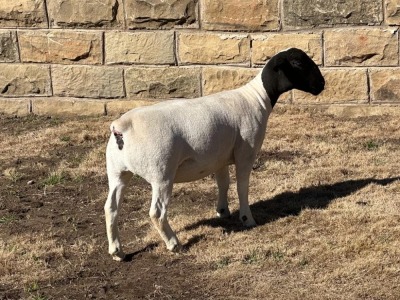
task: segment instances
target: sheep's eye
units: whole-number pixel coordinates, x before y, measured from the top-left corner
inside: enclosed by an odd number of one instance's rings
[[[291,63],[294,68],[302,69],[303,67],[303,66],[302,62],[298,60],[293,60],[295,61],[291,61],[293,62]]]

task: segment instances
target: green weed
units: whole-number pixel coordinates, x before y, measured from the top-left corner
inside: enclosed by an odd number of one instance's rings
[[[46,186],[51,186],[56,185],[62,183],[65,179],[65,174],[62,172],[52,172],[47,178],[43,180],[43,184]]]
[[[25,289],[26,292],[30,295],[29,299],[36,300],[47,300],[48,298],[37,291],[41,288],[37,282],[32,282],[32,283],[28,285]]]
[[[4,216],[1,216],[0,219],[0,224],[6,224],[14,222],[17,218],[13,215],[8,215]]]
[[[34,282],[33,282],[27,285],[29,286],[26,287],[26,291],[29,293],[32,293],[38,291],[39,289],[39,285],[36,281]]]
[[[280,261],[284,259],[284,251],[283,253],[280,249],[276,249],[274,250],[269,252],[269,255],[272,259],[276,261]]]
[[[366,142],[364,145],[365,148],[369,151],[373,151],[378,149],[379,148],[379,144],[378,143],[371,140],[371,141]]]
[[[61,136],[60,139],[60,141],[64,142],[68,142],[71,141],[71,137],[69,136]]]
[[[229,257],[223,257],[215,263],[216,268],[219,269],[223,268],[227,266],[231,263],[231,261]]]
[[[255,264],[260,262],[261,261],[265,259],[265,255],[259,251],[257,250],[253,250],[248,254],[244,256],[243,261],[244,264]]]

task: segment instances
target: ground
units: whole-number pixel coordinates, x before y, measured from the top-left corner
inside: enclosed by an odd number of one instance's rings
[[[0,116],[1,139],[0,156],[0,299],[263,299],[400,299],[400,112],[367,117],[344,117],[313,108],[281,106],[271,116],[264,145],[254,166],[250,189],[251,209],[258,224],[256,228],[245,230],[238,219],[238,204],[235,188],[234,166],[231,170],[230,208],[233,213],[230,219],[220,220],[215,217],[216,187],[212,176],[196,182],[175,185],[169,217],[171,225],[176,231],[184,247],[180,254],[169,253],[151,224],[148,214],[151,196],[149,185],[139,177],[134,177],[122,207],[119,223],[122,241],[128,256],[126,262],[116,262],[108,255],[103,210],[108,188],[105,170],[105,149],[109,134],[110,117],[90,118],[11,117]]]

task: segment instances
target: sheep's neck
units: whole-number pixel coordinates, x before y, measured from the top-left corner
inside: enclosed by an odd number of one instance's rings
[[[271,102],[271,106],[274,107],[280,95],[292,89],[293,88],[289,82],[286,77],[280,69],[274,70],[274,58],[272,58],[267,64],[262,71],[261,78],[263,86]]]
[[[256,77],[247,84],[239,89],[244,96],[248,99],[253,99],[258,101],[264,109],[266,109],[270,106],[269,111],[271,111],[272,107],[271,107],[269,98],[267,93],[263,86],[263,84],[261,78],[261,71]]]

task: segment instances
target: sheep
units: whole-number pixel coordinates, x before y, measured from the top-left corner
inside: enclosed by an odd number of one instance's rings
[[[215,173],[218,190],[216,209],[217,215],[223,219],[230,216],[227,199],[229,180],[228,166],[234,164],[236,168],[237,186],[240,208],[240,219],[246,227],[256,226],[248,201],[249,179],[253,164],[264,140],[268,117],[281,94],[292,89],[298,89],[316,95],[323,91],[325,82],[317,65],[302,50],[291,48],[277,54],[270,59],[259,74],[251,81],[240,88],[194,99],[185,99],[165,101],[151,106],[138,108],[129,111],[110,124],[111,135],[107,145],[106,154],[107,173],[109,184],[109,193],[104,207],[109,248],[109,252],[116,261],[124,260],[125,255],[122,249],[117,226],[118,212],[123,196],[125,188],[133,174],[138,175],[151,184],[152,198],[149,213],[151,220],[169,250],[176,251],[181,247],[176,235],[169,225],[167,218],[167,210],[170,203],[174,183],[194,181]]]

